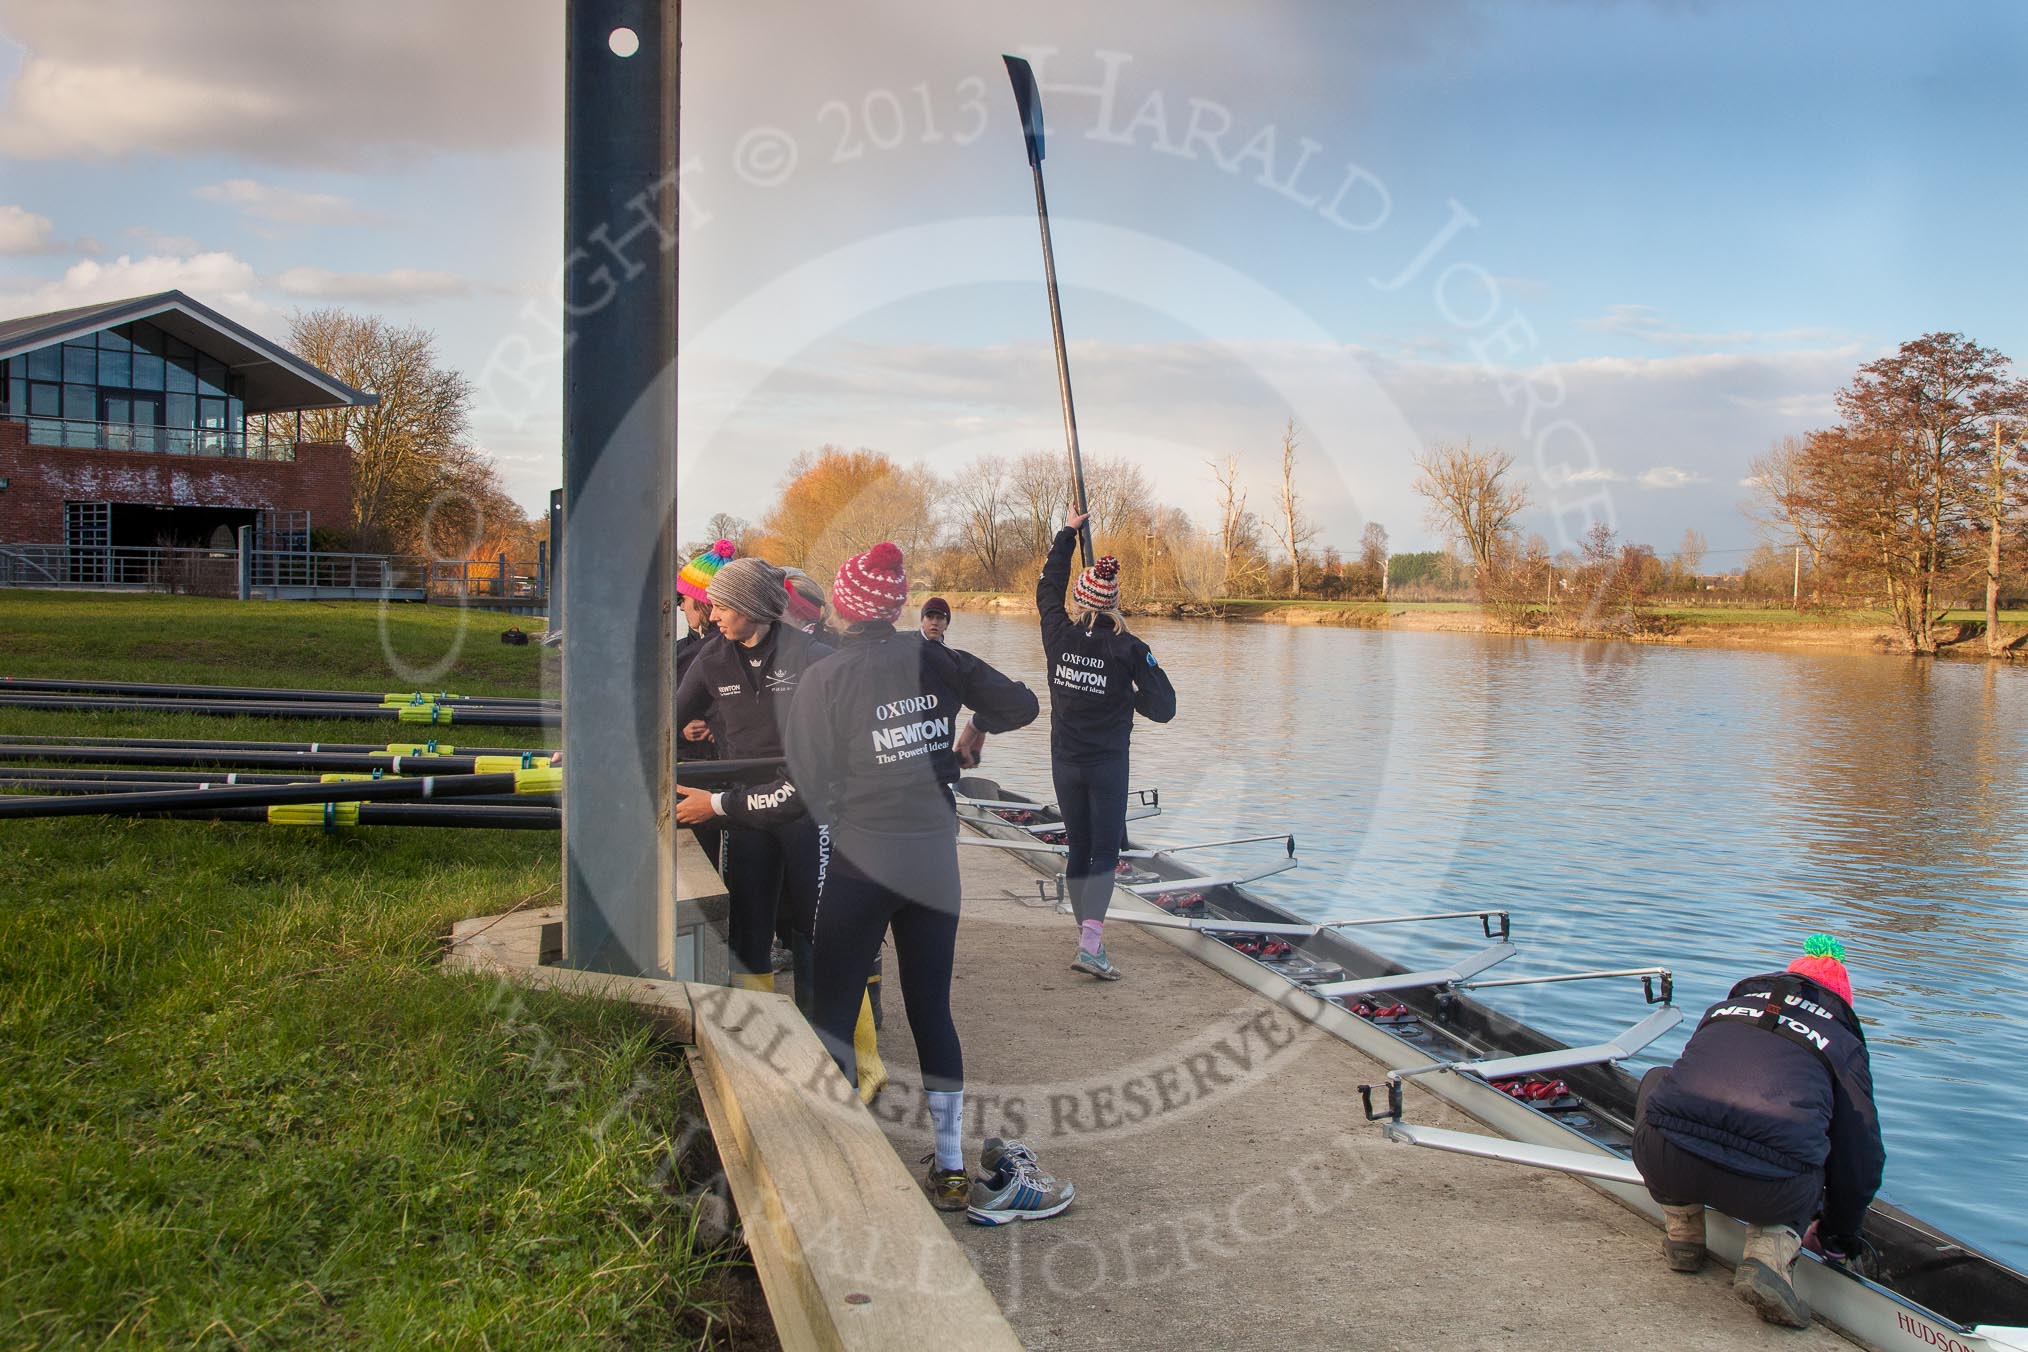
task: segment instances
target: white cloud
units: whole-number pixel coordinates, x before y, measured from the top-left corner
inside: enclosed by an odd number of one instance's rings
[[[48,218],[32,213],[17,205],[0,205],[0,255],[15,255],[48,252],[55,246],[51,239],[52,223]]]
[[[164,233],[145,225],[129,226],[123,233],[128,238],[133,240],[146,252],[160,255],[187,256],[204,252],[200,243],[193,237]]]
[[[464,279],[447,272],[400,268],[378,273],[343,273],[316,267],[302,266],[286,270],[275,279],[276,288],[291,296],[305,299],[373,301],[430,300],[467,294],[471,288]]]
[[[252,266],[228,252],[211,252],[188,257],[150,255],[137,258],[124,254],[107,263],[88,259],[72,264],[58,279],[0,290],[0,314],[12,316],[34,314],[179,289],[258,328],[275,324],[279,312],[256,298],[257,277]]]
[[[363,167],[431,148],[494,150],[552,138],[561,126],[561,7],[544,0],[442,0],[334,5],[248,4],[241,0],[182,0],[170,7],[151,0],[97,0],[89,5],[0,0],[0,26],[27,54],[0,107],[0,153],[31,159],[119,158],[131,155],[239,155],[269,163]]]
[[[1834,330],[1804,327],[1772,331],[1738,330],[1714,332],[1687,331],[1672,327],[1662,313],[1653,307],[1636,304],[1611,305],[1604,314],[1577,320],[1578,328],[1616,334],[1665,349],[1736,347],[1763,344],[1789,344],[1835,341],[1844,336]]]
[[[1624,476],[1618,472],[1601,466],[1594,466],[1565,473],[1559,476],[1562,482],[1571,484],[1624,482]]]
[[[371,224],[383,219],[346,198],[332,194],[299,191],[245,178],[235,178],[193,189],[194,195],[205,200],[234,207],[248,217],[276,223],[333,226]]]
[[[1707,481],[1707,476],[1673,466],[1659,466],[1643,471],[1636,480],[1641,486],[1652,489],[1672,490]]]

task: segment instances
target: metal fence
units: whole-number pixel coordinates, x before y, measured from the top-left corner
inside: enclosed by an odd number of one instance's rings
[[[27,423],[29,443],[34,446],[158,453],[176,455],[292,462],[296,457],[296,442],[290,437],[270,435],[263,427],[241,430],[207,427],[178,427],[16,415],[9,420]]]
[[[537,600],[547,597],[548,581],[545,561],[512,561],[503,556],[487,560],[435,560],[429,564],[428,590],[431,598],[444,600],[517,599]]]
[[[231,597],[238,593],[239,551],[167,547],[0,544],[0,586],[151,591]],[[378,596],[387,594],[421,600],[428,582],[429,562],[413,556],[257,550],[249,552],[249,579],[252,590],[268,594]]]

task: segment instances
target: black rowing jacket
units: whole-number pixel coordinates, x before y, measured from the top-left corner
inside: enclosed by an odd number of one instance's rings
[[[969,707],[981,732],[1007,733],[1033,722],[1040,710],[1035,694],[975,656],[878,623],[847,632],[838,651],[808,669],[791,707],[785,738],[790,777],[818,823],[896,834],[950,831],[955,809],[948,789],[960,773],[953,747],[962,709]]]
[[[676,677],[679,690],[683,679],[707,640],[718,635],[718,630],[708,622],[704,630],[692,630],[678,640],[676,646]],[[709,760],[719,758],[715,741],[692,742],[679,740],[681,758],[687,760]],[[683,723],[678,722],[677,729],[679,737]],[[718,728],[713,725],[714,737],[718,735]]]
[[[1884,1151],[1874,1099],[1868,1052],[1860,1023],[1842,998],[1798,974],[1770,973],[1743,980],[1705,1015],[1676,1064],[1647,1098],[1646,1118],[1678,1146],[1741,1175],[1767,1179],[1788,1178],[1821,1167],[1826,1188],[1821,1228],[1827,1236],[1856,1236],[1883,1176]]]
[[[714,631],[697,646],[679,685],[676,701],[677,730],[700,717],[713,724],[717,759],[773,758],[783,755],[782,729],[791,699],[809,668],[834,649],[779,621],[751,648],[734,643]],[[777,778],[764,771],[748,780],[748,788]],[[746,824],[732,808],[735,794],[726,792],[727,816]],[[685,757],[693,744],[679,743]]]
[[[1117,631],[1102,619],[1089,628],[1069,618],[1064,602],[1078,532],[1067,527],[1057,533],[1037,586],[1036,599],[1049,674],[1052,756],[1056,761],[1083,764],[1102,763],[1128,754],[1136,712],[1160,724],[1172,720],[1177,709],[1175,689],[1144,642]]]

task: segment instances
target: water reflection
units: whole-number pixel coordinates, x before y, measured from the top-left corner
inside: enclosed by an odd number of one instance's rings
[[[2028,1096],[2010,1072],[2028,1061],[2021,957],[2028,943],[2027,673],[1966,663],[1923,663],[1868,655],[1669,649],[1615,643],[1197,622],[1138,622],[1179,689],[1177,722],[1136,730],[1135,785],[1161,787],[1165,813],[1137,834],[1167,842],[1295,830],[1305,867],[1261,884],[1259,890],[1312,917],[1497,906],[1512,909],[1523,954],[1501,968],[1509,975],[1658,962],[1676,969],[1680,1003],[1699,1010],[1740,977],[1786,964],[1812,929],[1837,931],[1850,950],[1858,1008],[1868,1025],[1890,1153],[1887,1194],[1935,1222],[2028,1264],[2028,1176],[2013,1164]],[[1499,991],[1499,1005],[1567,1039],[1592,1040],[1641,1016],[1637,985],[1588,983]],[[1041,689],[1041,647],[1030,617],[965,612],[951,638]],[[1038,730],[992,740],[987,769],[1013,787],[1047,795],[1047,735]],[[1484,944],[1475,925],[1374,931],[1379,946],[1417,964]],[[1673,1057],[1688,1027],[1643,1061]]]

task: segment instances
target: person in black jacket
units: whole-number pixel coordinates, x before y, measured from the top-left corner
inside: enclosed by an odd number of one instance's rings
[[[1705,1259],[1704,1207],[1709,1205],[1747,1223],[1745,1252],[1735,1272],[1734,1289],[1767,1322],[1806,1328],[1811,1312],[1790,1281],[1793,1264],[1805,1243],[1835,1262],[1862,1253],[1864,1218],[1883,1177],[1884,1157],[1865,1036],[1855,1014],[1843,946],[1830,935],[1816,934],[1788,970],[1746,978],[1707,1012],[1676,1064],[1650,1070],[1640,1084],[1632,1155],[1651,1194],[1665,1209],[1665,1254],[1676,1271],[1697,1271]]]
[[[691,559],[679,572],[677,583],[680,611],[686,623],[686,633],[675,643],[676,676],[678,687],[706,640],[719,632],[712,620],[707,588],[714,573],[736,555],[736,546],[730,540],[721,540]],[[715,820],[689,828],[706,856],[716,865],[720,858],[723,834]],[[684,742],[681,749],[684,760],[716,760],[716,739],[709,737]]]
[[[1040,709],[1035,695],[978,658],[894,629],[908,595],[902,554],[885,541],[842,565],[832,589],[832,610],[844,628],[840,650],[808,670],[790,712],[785,741],[791,779],[819,824],[825,851],[816,928],[816,998],[812,1023],[849,1082],[858,1079],[853,1031],[864,983],[889,929],[894,934],[899,984],[919,1057],[937,1144],[926,1182],[934,1205],[952,1211],[968,1205],[969,1185],[962,1152],[963,1056],[949,1000],[960,900],[953,784],[958,777],[960,751],[991,733],[1012,731],[1033,721]],[[974,710],[969,727],[957,723],[964,707]]]
[[[726,563],[710,581],[708,592],[719,634],[699,647],[677,691],[676,722],[688,746],[714,735],[722,759],[773,758],[783,755],[782,730],[790,700],[808,667],[833,650],[781,620],[787,597],[785,572],[759,559],[743,558]],[[734,984],[748,989],[773,990],[770,956],[778,906],[787,902],[793,951],[800,950],[796,979],[797,1002],[807,1010],[812,989],[808,954],[817,889],[818,844],[815,824],[799,811],[768,815],[755,799],[792,803],[794,794],[783,792],[778,774],[757,773],[716,794],[682,790],[676,816],[680,825],[719,825],[724,829],[719,864],[729,898],[728,935]]]
[[[1081,573],[1073,593],[1081,613],[1074,620],[1063,603],[1072,555],[1088,513],[1072,513],[1054,540],[1037,587],[1036,601],[1050,678],[1052,771],[1056,802],[1067,836],[1066,876],[1081,936],[1072,968],[1109,981],[1121,976],[1102,945],[1103,926],[1110,903],[1127,807],[1130,742],[1136,713],[1166,724],[1176,713],[1175,690],[1146,644],[1131,636],[1118,607],[1117,559],[1104,557]]]

